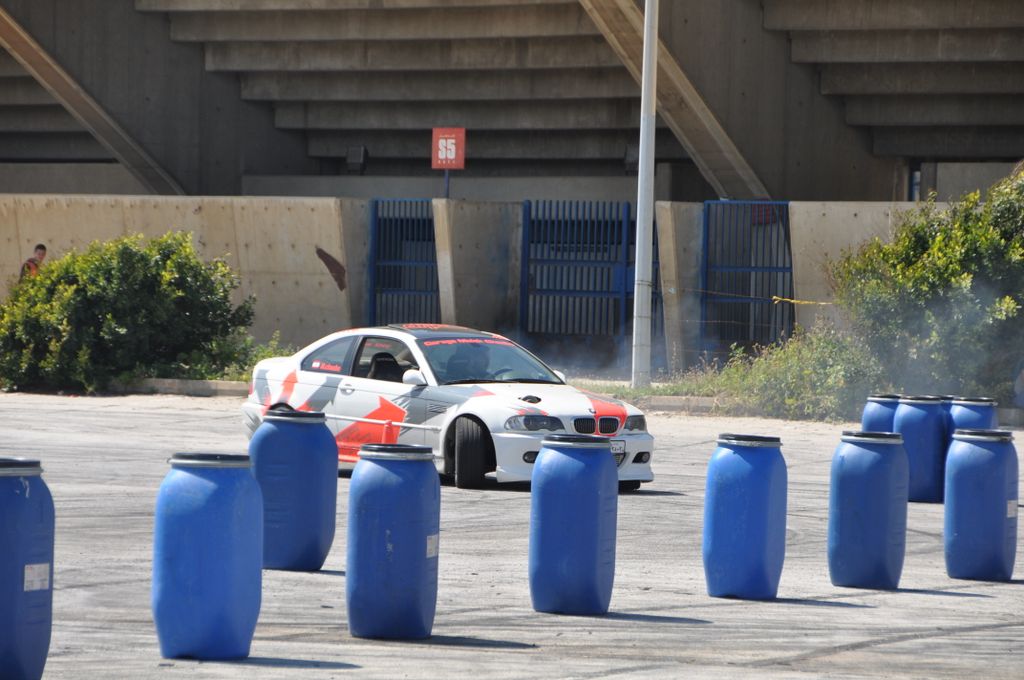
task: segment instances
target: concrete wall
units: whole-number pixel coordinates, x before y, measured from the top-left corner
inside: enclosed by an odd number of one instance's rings
[[[303,345],[334,330],[365,323],[368,244],[368,201],[324,198],[183,198],[124,196],[0,195],[0,296],[4,295],[35,242],[47,243],[51,259],[99,239],[109,239],[133,232],[155,237],[171,229],[190,230],[203,258],[222,257],[242,275],[240,294],[257,296],[254,336],[263,341],[279,329],[285,342]],[[521,229],[520,203],[484,203],[437,199],[434,206],[443,321],[498,331],[513,331],[518,324]],[[794,203],[789,206],[795,294],[799,300],[831,302],[824,264],[872,237],[890,238],[900,212],[915,207],[912,203]],[[656,207],[668,359],[674,371],[693,364],[699,355],[700,281],[703,231],[702,204],[659,202]],[[797,323],[810,327],[818,314],[835,315],[830,306],[797,305]],[[341,267],[328,268],[318,250]]]
[[[433,203],[441,313],[442,322],[507,333],[518,328],[518,312],[522,223],[522,206],[518,203],[475,203],[436,199]]]
[[[191,231],[202,258],[223,257],[241,276],[239,296],[256,295],[256,314],[252,332],[258,340],[266,340],[278,329],[283,341],[301,346],[337,329],[363,323],[366,288],[366,202],[331,199],[187,198],[98,196],[84,197],[48,195],[29,196],[1,195],[0,206],[0,296],[5,296],[23,261],[30,256],[35,242],[47,243],[50,258],[58,258],[73,249],[82,249],[95,240],[105,240],[136,232],[153,237],[173,229]],[[332,273],[316,253],[317,248],[339,262],[344,271]]]
[[[240,194],[242,175],[247,172],[312,172],[317,166],[306,154],[303,135],[275,129],[270,105],[241,101],[239,80],[235,74],[209,73],[204,68],[202,45],[171,43],[168,17],[135,11],[133,0],[3,0],[4,7],[117,123],[191,194]]]
[[[981,191],[983,196],[985,191],[993,185],[1011,174],[1016,164],[1012,163],[935,163],[935,190],[939,201],[950,201],[957,200],[965,194],[975,191]],[[928,195],[926,190],[921,196]]]
[[[842,100],[825,97],[819,91],[819,77],[812,65],[791,63],[789,39],[785,33],[765,31],[761,0],[676,0],[661,3],[660,32],[663,40],[703,98],[774,198],[785,200],[888,200],[906,197],[906,169],[898,159],[874,157],[868,132],[846,125]]]
[[[865,242],[877,237],[885,241],[890,240],[898,221],[899,213],[914,209],[917,204],[902,202],[878,203],[865,202],[845,203],[794,202],[790,204],[790,230],[795,298],[811,302],[831,303],[832,297],[826,270],[827,263]],[[829,304],[797,304],[796,309],[796,322],[802,326],[810,328],[818,316],[834,320],[838,319],[837,310]]]
[[[633,176],[607,177],[462,177],[456,172],[451,172],[450,195],[451,199],[481,202],[487,201],[498,202],[524,200],[590,200],[635,201],[637,196],[637,178]],[[342,196],[356,198],[396,198],[439,197],[443,195],[443,175],[439,172],[433,177],[386,177],[345,175],[325,176],[265,176],[247,175],[243,182],[243,192],[247,195],[278,196]]]

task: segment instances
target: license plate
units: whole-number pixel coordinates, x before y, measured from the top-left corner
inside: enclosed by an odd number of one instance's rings
[[[613,440],[610,442],[611,446],[611,453],[616,454],[620,454],[625,453],[625,441],[621,440]]]

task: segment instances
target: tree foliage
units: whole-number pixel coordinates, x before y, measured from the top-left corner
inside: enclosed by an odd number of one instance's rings
[[[1021,307],[1024,302],[1024,172],[1020,171],[990,189],[983,203],[979,193],[972,193],[942,210],[931,201],[919,209],[903,214],[891,244],[877,239],[844,256],[830,267],[836,300],[847,311],[855,333],[862,337],[885,367],[893,386],[906,391],[949,392],[968,394],[995,394],[1005,399],[1016,363],[1024,356],[1019,344],[1024,325]]]

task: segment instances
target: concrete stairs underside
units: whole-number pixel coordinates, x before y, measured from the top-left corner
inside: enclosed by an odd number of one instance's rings
[[[305,133],[309,156],[341,165],[361,146],[368,151],[367,174],[424,174],[429,172],[430,136],[432,127],[467,127],[467,174],[624,174],[635,161],[639,120],[639,86],[576,0],[135,0],[137,11],[167,13],[173,41],[203,44],[207,71],[237,73],[243,99],[272,104],[277,128]],[[671,131],[663,126],[658,131],[658,161],[686,160],[686,152]]]
[[[874,153],[879,156],[900,156],[921,160],[1018,160],[1024,156],[1024,3],[1019,0],[899,0],[764,0],[765,29],[788,32],[791,42],[791,57],[794,62],[817,65],[822,94],[844,99],[847,123],[871,129]]]
[[[32,77],[16,59],[4,50],[0,49],[0,162],[113,162],[113,156],[41,85]]]

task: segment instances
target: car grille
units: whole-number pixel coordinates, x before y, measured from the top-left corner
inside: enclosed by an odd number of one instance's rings
[[[577,433],[584,434],[594,434],[596,430],[595,418],[576,418],[574,421],[574,427]]]
[[[616,461],[617,466],[621,466],[626,457],[626,453],[625,452],[621,453],[617,453],[613,455]]]
[[[612,417],[604,417],[597,419],[590,417],[579,417],[574,419],[574,428],[578,434],[593,434],[596,432],[607,435],[615,434],[619,430],[620,422],[618,418]]]

